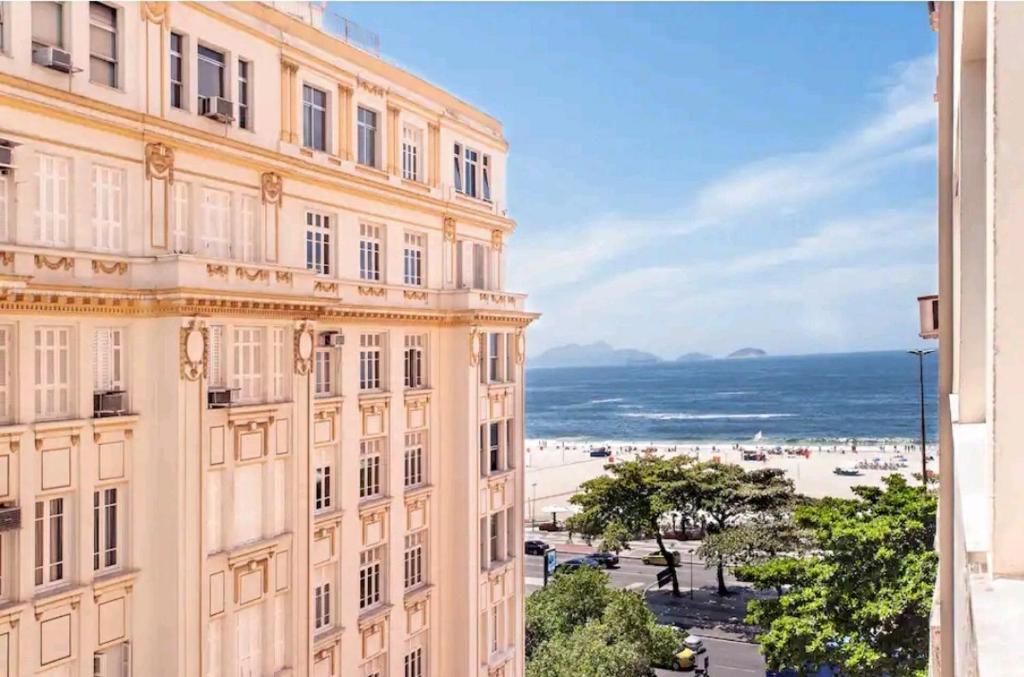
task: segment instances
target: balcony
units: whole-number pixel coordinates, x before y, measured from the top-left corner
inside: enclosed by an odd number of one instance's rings
[[[920,324],[919,337],[927,339],[937,339],[939,335],[939,301],[937,295],[927,295],[918,297]]]

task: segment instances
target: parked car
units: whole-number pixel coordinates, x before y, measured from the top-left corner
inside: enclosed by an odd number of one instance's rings
[[[617,554],[608,552],[600,552],[589,555],[588,557],[596,561],[605,568],[611,568],[619,566],[619,558]]]
[[[688,648],[683,648],[682,650],[675,654],[675,664],[673,667],[679,670],[684,671],[693,670],[696,666],[696,653]]]
[[[601,565],[595,560],[589,557],[579,557],[568,560],[557,565],[555,571],[556,574],[563,573],[568,573],[583,568],[599,569]]]
[[[644,564],[653,565],[658,565],[667,566],[667,561],[660,551],[655,551],[643,556],[642,560]],[[673,557],[673,566],[678,566],[681,560],[679,551],[670,551],[670,555]]]
[[[702,638],[696,635],[688,634],[683,641],[685,647],[693,651],[695,655],[706,651],[706,648],[704,647]]]
[[[611,452],[608,448],[603,447],[591,450],[589,453],[590,457],[607,457],[611,456]]]
[[[543,555],[549,547],[548,544],[540,540],[529,540],[525,542],[525,555]]]
[[[558,532],[563,530],[561,525],[557,523],[551,522],[544,522],[538,525],[538,529],[541,531],[552,532]]]

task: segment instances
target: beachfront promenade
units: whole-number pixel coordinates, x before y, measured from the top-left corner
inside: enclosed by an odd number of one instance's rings
[[[735,463],[749,469],[757,467],[775,467],[784,469],[788,477],[794,481],[797,492],[813,497],[833,496],[852,497],[851,487],[859,485],[880,485],[884,475],[898,473],[915,483],[914,472],[920,473],[920,456],[918,451],[907,452],[900,444],[897,452],[891,444],[883,451],[877,447],[859,447],[857,452],[835,450],[830,447],[811,445],[809,457],[784,454],[767,454],[767,461],[743,461],[741,449],[735,448],[736,442],[689,444],[615,442],[611,443],[549,440],[527,440],[525,493],[528,504],[524,514],[527,521],[550,521],[551,513],[542,511],[546,507],[570,507],[568,501],[582,482],[600,475],[611,460],[633,460],[644,449],[652,447],[665,456],[696,455],[702,461],[708,461],[717,456],[722,463]],[[833,473],[837,466],[878,459],[892,464],[900,454],[906,458],[908,466],[894,470],[863,470],[860,476],[840,476]],[[590,458],[589,449],[603,447],[611,448],[612,458]],[[558,519],[569,516],[569,511],[558,511]],[[746,443],[746,449],[757,449],[758,445]],[[929,470],[936,471],[933,462],[929,462]],[[774,445],[762,444],[764,450]],[[929,455],[935,454],[929,446]]]

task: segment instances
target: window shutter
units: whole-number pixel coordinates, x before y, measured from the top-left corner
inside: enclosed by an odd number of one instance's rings
[[[210,342],[209,351],[209,370],[208,379],[209,385],[219,387],[223,386],[223,376],[222,347],[223,327],[219,325],[210,326],[209,337]]]
[[[93,336],[94,387],[95,391],[103,391],[112,389],[111,350],[111,329],[96,329]]]

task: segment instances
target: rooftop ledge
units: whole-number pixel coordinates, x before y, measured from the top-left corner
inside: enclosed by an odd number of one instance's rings
[[[1007,675],[1008,666],[1024,664],[1024,643],[1020,642],[1019,629],[1024,623],[1024,580],[1008,579],[993,579],[983,574],[977,574],[970,577],[971,612],[973,616],[979,675]]]
[[[959,423],[958,409],[959,405],[957,395],[951,395],[950,400],[952,427],[955,486],[965,547],[970,560],[980,559],[984,564],[991,547],[991,523],[992,499],[989,484],[986,479],[988,464],[986,442],[988,431],[988,423]]]

